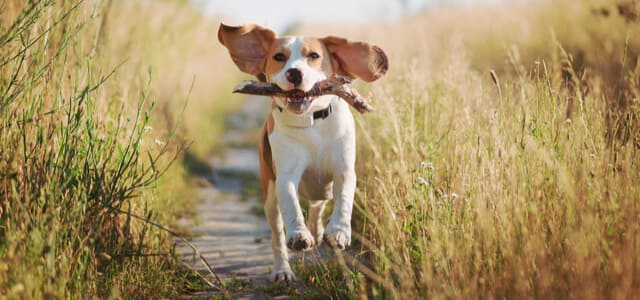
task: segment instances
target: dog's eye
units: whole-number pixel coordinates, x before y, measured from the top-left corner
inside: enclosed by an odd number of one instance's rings
[[[313,60],[317,59],[321,56],[319,54],[315,52],[311,52],[308,56],[308,58],[312,59]]]
[[[273,56],[273,59],[279,62],[283,62],[286,61],[287,58],[286,57],[283,53],[278,53]]]

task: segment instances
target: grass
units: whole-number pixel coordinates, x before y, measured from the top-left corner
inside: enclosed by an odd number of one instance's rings
[[[536,3],[439,9],[384,29],[347,33],[379,44],[390,53],[392,66],[387,78],[370,86],[376,112],[357,118],[359,141],[355,234],[361,237],[356,247],[365,253],[359,266],[342,263],[343,269],[359,272],[368,279],[358,287],[340,279],[326,280],[322,288],[335,298],[346,288],[353,299],[364,293],[370,298],[633,298],[640,290],[639,232],[640,200],[640,121],[640,80],[640,42],[637,21],[617,13],[617,1],[541,1]],[[602,9],[611,12],[605,16],[596,12]]]
[[[180,2],[151,3],[111,1],[0,1],[0,294],[0,298],[89,298],[172,297],[178,295],[194,278],[175,261],[170,234],[139,218],[174,226],[177,216],[188,212],[189,196],[186,168],[180,163],[194,132],[208,130],[213,141],[198,144],[188,149],[195,153],[204,153],[215,146],[213,138],[223,125],[220,119],[183,119],[184,114],[195,110],[205,114],[215,111],[219,114],[230,104],[222,101],[210,101],[221,93],[215,87],[226,82],[204,68],[217,53],[214,41],[195,44],[188,42],[208,34],[218,25]],[[145,24],[136,22],[137,18],[148,20]]]

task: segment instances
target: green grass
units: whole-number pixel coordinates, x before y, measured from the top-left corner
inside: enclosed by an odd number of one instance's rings
[[[189,200],[186,167],[172,162],[182,158],[192,132],[201,128],[201,123],[183,120],[187,97],[192,100],[190,109],[198,109],[204,114],[225,106],[211,100],[212,86],[220,82],[208,76],[210,86],[203,87],[196,78],[205,77],[193,65],[171,64],[167,57],[191,57],[196,62],[216,53],[210,50],[213,43],[202,43],[196,46],[176,39],[177,33],[187,41],[208,32],[215,22],[207,20],[184,4],[169,2],[152,4],[153,17],[149,23],[136,23],[132,15],[145,15],[140,3],[65,1],[43,1],[25,2],[1,1],[0,6],[0,291],[1,298],[85,298],[174,297],[194,282],[192,273],[186,270],[176,261],[170,234],[143,219],[173,226],[178,215],[187,213]],[[157,32],[154,21],[168,26],[161,32]],[[200,148],[213,147],[214,139]],[[182,47],[165,47],[178,42]],[[182,18],[172,16],[178,10]]]
[[[169,152],[168,143],[143,145],[153,104],[147,104],[147,90],[141,90],[134,106],[118,108],[112,126],[100,122],[96,102],[103,85],[116,70],[101,72],[94,69],[90,55],[82,50],[76,37],[86,24],[77,20],[82,3],[55,4],[49,0],[36,4],[27,4],[2,31],[2,78],[1,82],[2,154],[0,169],[2,180],[2,211],[0,233],[3,265],[8,267],[0,275],[0,290],[10,298],[83,297],[90,295],[106,295],[96,279],[102,276],[116,276],[110,266],[140,262],[136,259],[127,259],[147,252],[147,246],[162,244],[167,239],[144,224],[132,224],[131,218],[123,217],[122,212],[138,211],[150,217],[153,213],[140,196],[156,183],[179,151]],[[174,133],[170,132],[163,139],[168,142]],[[157,236],[150,240],[145,236],[150,234]]]

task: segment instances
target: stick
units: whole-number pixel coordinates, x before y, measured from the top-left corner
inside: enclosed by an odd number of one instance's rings
[[[278,86],[272,83],[256,81],[255,80],[245,81],[234,88],[233,93],[239,93],[256,95],[280,97],[292,98],[315,97],[330,94],[337,95],[361,113],[371,112],[375,110],[357,91],[344,85],[352,82],[351,78],[344,76],[333,76],[325,80],[318,82],[307,92],[296,90],[284,91]]]

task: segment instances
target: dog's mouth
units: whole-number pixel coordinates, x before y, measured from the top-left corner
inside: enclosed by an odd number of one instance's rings
[[[296,114],[300,114],[306,111],[311,103],[316,97],[305,96],[303,92],[302,95],[297,95],[285,98],[284,100],[285,104],[285,108],[289,111]]]

